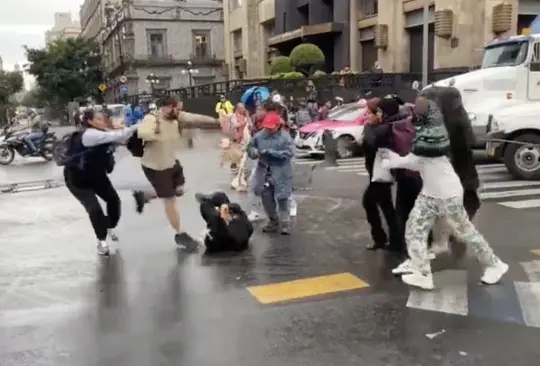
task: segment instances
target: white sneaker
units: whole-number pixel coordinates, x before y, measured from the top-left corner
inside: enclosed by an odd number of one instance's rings
[[[119,239],[117,235],[116,234],[113,229],[108,229],[108,235],[112,241],[116,242],[120,240]]]
[[[434,251],[432,250],[428,250],[427,256],[430,261],[436,259],[436,255]]]
[[[509,270],[509,265],[499,260],[497,264],[493,266],[486,267],[483,274],[481,278],[481,282],[489,285],[498,283],[504,274]]]
[[[435,288],[432,274],[424,275],[416,270],[410,273],[402,275],[402,281],[408,285],[417,287],[421,288],[425,290],[432,290]]]
[[[99,255],[103,255],[104,256],[109,255],[110,251],[108,244],[106,241],[98,241],[97,246],[97,250]]]
[[[397,268],[392,269],[392,274],[396,275],[400,275],[407,274],[413,272],[413,270],[411,266],[411,260],[409,259],[407,259],[404,261],[396,267]]]
[[[248,217],[249,221],[253,222],[258,221],[261,219],[261,215],[257,212],[255,211],[251,211],[248,215]]]

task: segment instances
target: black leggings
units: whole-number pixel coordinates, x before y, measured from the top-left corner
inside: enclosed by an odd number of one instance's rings
[[[384,246],[388,241],[391,248],[399,245],[399,227],[397,217],[392,198],[392,183],[370,182],[363,195],[363,206],[365,210],[367,220],[371,227],[371,232],[372,238],[376,246]],[[379,212],[380,207],[387,224],[389,233],[387,234],[383,228]]]
[[[205,239],[205,246],[209,252],[216,252],[226,250],[231,241],[226,222],[221,218],[218,209],[221,205],[230,203],[228,196],[222,192],[216,192],[210,196],[209,201],[203,201],[200,205],[200,211],[201,215],[207,224],[207,226],[209,233]]]
[[[107,176],[104,175],[98,179],[94,177],[88,179],[83,185],[77,184],[77,181],[73,179],[73,175],[65,171],[66,186],[76,199],[81,203],[88,213],[92,227],[98,240],[105,240],[108,233],[108,229],[115,228],[119,221],[121,213],[121,204],[120,199],[115,189]],[[99,196],[106,204],[107,215],[106,216],[98,200]]]

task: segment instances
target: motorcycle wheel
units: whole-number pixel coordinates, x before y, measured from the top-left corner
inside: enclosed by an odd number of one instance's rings
[[[53,153],[55,145],[55,142],[49,141],[51,142],[47,141],[42,145],[40,152],[40,154],[45,160],[49,161],[53,160]]]
[[[6,145],[2,145],[1,147],[0,145],[0,165],[8,165],[12,163],[15,157],[15,151],[11,147]]]

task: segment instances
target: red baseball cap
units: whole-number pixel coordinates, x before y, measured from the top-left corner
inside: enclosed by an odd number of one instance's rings
[[[282,124],[280,115],[276,112],[270,112],[265,115],[265,116],[261,124],[262,129],[263,128],[270,129],[274,129],[280,125]]]

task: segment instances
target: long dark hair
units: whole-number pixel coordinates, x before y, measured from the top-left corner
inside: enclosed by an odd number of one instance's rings
[[[96,112],[93,108],[87,108],[83,113],[81,120],[81,125],[85,128],[87,128],[91,126],[89,122],[95,118]]]

